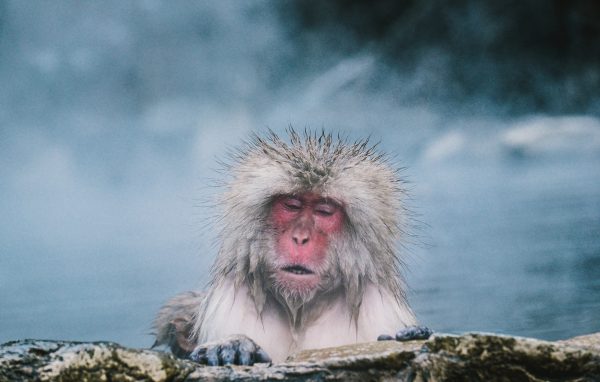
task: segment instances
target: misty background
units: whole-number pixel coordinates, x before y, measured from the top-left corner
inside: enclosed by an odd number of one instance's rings
[[[153,340],[149,333],[154,314],[168,297],[185,290],[203,287],[216,250],[207,204],[215,190],[209,184],[219,177],[217,161],[254,131],[321,128],[353,139],[368,136],[390,154],[410,184],[410,206],[416,215],[415,238],[401,248],[406,262],[410,301],[421,322],[440,332],[488,331],[555,340],[600,330],[600,6],[595,1],[376,1],[176,1],[0,1],[0,342],[24,338],[115,341],[128,346],[148,347]]]

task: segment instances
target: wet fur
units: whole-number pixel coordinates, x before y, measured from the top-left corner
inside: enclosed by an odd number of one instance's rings
[[[306,133],[302,136],[290,129],[287,143],[271,131],[266,137],[256,136],[233,156],[232,163],[226,167],[231,177],[219,202],[221,213],[218,222],[222,244],[211,274],[207,295],[184,298],[163,308],[157,320],[158,343],[174,342],[165,328],[184,310],[194,306],[193,313],[184,313],[194,321],[189,340],[198,343],[217,340],[231,334],[245,334],[257,342],[278,362],[295,350],[374,340],[382,333],[390,333],[416,322],[406,302],[401,275],[401,264],[395,245],[403,236],[407,221],[402,201],[405,192],[397,172],[379,152],[365,140],[350,143],[330,135]],[[314,192],[342,202],[346,217],[343,233],[333,239],[325,265],[317,270],[322,279],[319,289],[307,293],[294,293],[273,281],[276,260],[272,230],[267,220],[274,195]]]

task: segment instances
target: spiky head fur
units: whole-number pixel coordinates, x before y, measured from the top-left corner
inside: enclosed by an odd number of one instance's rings
[[[400,269],[401,264],[396,251],[396,244],[402,235],[406,224],[402,201],[404,190],[398,173],[367,139],[350,143],[340,137],[334,138],[331,134],[306,132],[302,135],[290,128],[287,142],[271,131],[265,136],[256,135],[233,155],[233,163],[227,166],[231,177],[221,201],[220,234],[222,242],[218,257],[212,271],[212,286],[217,287],[222,280],[233,277],[237,286],[247,284],[259,314],[268,298],[274,298],[284,305],[293,316],[302,305],[310,303],[316,293],[327,293],[337,288],[342,288],[352,316],[358,315],[365,286],[369,283],[384,288],[395,297],[399,304],[405,304]],[[294,294],[272,282],[269,254],[273,251],[272,232],[267,219],[274,196],[312,192],[342,202],[346,217],[344,233],[332,241],[326,269],[322,273],[323,281],[319,290],[304,294]]]

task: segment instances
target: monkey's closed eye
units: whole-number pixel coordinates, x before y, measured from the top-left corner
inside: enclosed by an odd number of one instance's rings
[[[290,210],[296,211],[301,209],[301,206],[299,205],[294,204],[290,203],[284,203],[285,207]]]
[[[330,216],[334,214],[337,208],[335,205],[328,203],[324,203],[322,204],[318,204],[315,208],[315,212],[320,215],[323,216]]]
[[[316,209],[316,212],[320,215],[325,216],[329,216],[333,215],[334,211],[327,209]]]
[[[284,205],[287,209],[292,210],[300,210],[302,207],[302,202],[299,200],[295,198],[291,197],[288,197],[283,200]]]

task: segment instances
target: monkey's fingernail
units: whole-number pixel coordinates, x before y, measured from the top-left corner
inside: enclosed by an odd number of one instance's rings
[[[384,334],[377,336],[377,341],[387,341],[392,340],[395,338],[390,335]]]

